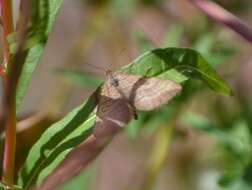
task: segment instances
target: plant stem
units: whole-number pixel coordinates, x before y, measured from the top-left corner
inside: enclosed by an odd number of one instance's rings
[[[4,35],[4,44],[3,53],[4,63],[7,64],[8,64],[9,60],[9,46],[7,40],[7,38],[8,34],[12,33],[14,29],[13,25],[12,8],[12,0],[0,0],[1,6],[2,23],[3,27]]]
[[[4,147],[3,166],[3,173],[2,179],[5,184],[10,187],[13,185],[14,181],[15,156],[16,134],[16,104],[15,100],[16,94],[16,90],[11,89],[8,72],[7,72],[10,66],[10,62],[9,47],[7,40],[7,36],[14,31],[13,23],[12,10],[12,0],[0,0],[1,8],[2,23],[4,34],[3,32],[4,37],[3,56],[3,68],[7,68],[7,71],[2,73],[3,89],[4,93],[3,100],[3,119],[5,130],[5,143]]]
[[[4,104],[7,105],[3,107],[7,108],[8,107],[9,108],[5,110],[6,114],[5,119],[5,129],[6,127],[5,136],[4,154],[3,161],[3,174],[2,179],[5,184],[11,187],[13,185],[14,179],[15,158],[16,135],[16,117],[15,96],[11,95],[11,98],[8,99],[10,100]]]
[[[234,31],[239,34],[250,43],[252,44],[252,29],[245,23],[240,19],[220,6],[217,4],[211,1],[205,0],[190,0],[193,4],[207,15],[218,22],[219,22],[225,25]]]

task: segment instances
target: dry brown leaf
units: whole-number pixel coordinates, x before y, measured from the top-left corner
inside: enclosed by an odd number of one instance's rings
[[[39,190],[49,190],[54,189],[59,185],[65,182],[77,174],[85,168],[86,168],[89,163],[94,160],[97,156],[110,141],[116,133],[120,131],[124,127],[133,119],[136,110],[152,110],[157,108],[168,102],[173,97],[181,90],[181,86],[173,81],[159,79],[155,77],[144,77],[136,75],[131,75],[119,73],[113,73],[109,71],[107,73],[107,80],[101,89],[98,106],[96,123],[93,129],[93,134],[69,154],[59,166],[47,177],[39,188]]]

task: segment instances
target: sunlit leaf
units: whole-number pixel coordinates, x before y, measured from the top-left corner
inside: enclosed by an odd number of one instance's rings
[[[163,74],[163,72],[167,71],[171,69],[176,69],[183,77],[187,77],[187,79],[196,78],[204,82],[208,86],[215,91],[221,93],[225,95],[231,95],[232,93],[231,89],[227,83],[208,63],[199,53],[191,49],[187,48],[165,48],[163,49],[156,49],[151,51],[144,54],[138,58],[131,64],[126,66],[123,71],[128,73],[144,75],[148,74],[148,76],[157,76]],[[166,75],[167,79],[171,79],[168,74]]]

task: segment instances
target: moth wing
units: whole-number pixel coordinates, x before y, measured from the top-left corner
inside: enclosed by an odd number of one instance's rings
[[[125,126],[134,116],[134,110],[129,104],[114,87],[109,84],[105,82],[104,86],[101,88],[101,92],[99,101],[98,105],[96,122],[94,127],[93,134],[97,137],[102,137],[116,132]]]
[[[151,78],[147,78],[147,80],[141,85],[137,88],[135,93],[134,100],[134,105],[136,109],[140,110],[147,111],[159,108],[161,106],[169,102],[177,93],[181,91],[182,87],[178,84],[170,80],[164,80],[152,77]]]
[[[166,80],[160,79],[156,77],[144,77],[137,75],[129,75],[117,73],[115,76],[120,79],[119,80],[119,87],[118,87],[125,95],[137,110],[140,110],[147,111],[155,109],[169,102],[170,99],[174,97],[177,93],[181,91],[182,88],[181,85],[174,82],[170,80]]]

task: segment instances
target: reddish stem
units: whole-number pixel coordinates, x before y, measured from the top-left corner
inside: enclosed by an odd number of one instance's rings
[[[7,36],[14,31],[13,23],[12,10],[12,0],[0,0],[1,8],[2,23],[4,35],[3,57],[2,72],[1,72],[3,80],[3,89],[4,93],[3,102],[3,119],[5,130],[5,143],[4,147],[3,168],[3,174],[2,178],[4,183],[8,186],[12,186],[14,181],[14,171],[15,155],[16,133],[16,114],[15,89],[13,92],[9,85],[10,81],[9,80],[10,77],[7,71],[6,73],[4,68],[9,69],[11,62],[10,64],[9,46],[7,40]]]
[[[14,181],[14,175],[15,161],[15,157],[16,137],[16,116],[15,112],[16,112],[15,100],[15,96],[12,95],[8,102],[5,102],[6,106],[3,106],[8,109],[3,111],[7,112],[4,114],[6,119],[5,118],[6,135],[4,148],[3,167],[3,172],[2,176],[3,182],[7,185],[11,187],[13,185]]]
[[[9,60],[9,46],[6,38],[9,34],[13,32],[14,28],[13,26],[12,9],[12,0],[0,0],[1,6],[2,23],[3,27],[4,37],[4,46],[3,51],[4,63],[7,64]],[[4,66],[6,66],[5,64]]]
[[[225,25],[230,28],[234,31],[239,34],[248,41],[248,42],[252,44],[252,29],[245,23],[237,17],[226,10],[217,4],[211,1],[205,0],[190,0],[194,5],[210,17],[215,20]]]

